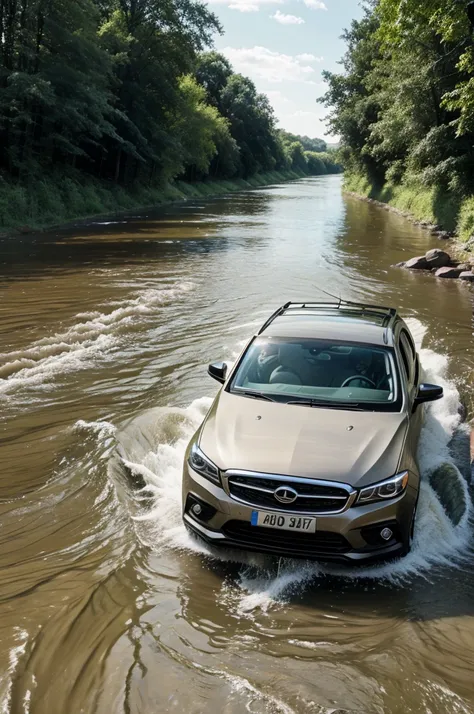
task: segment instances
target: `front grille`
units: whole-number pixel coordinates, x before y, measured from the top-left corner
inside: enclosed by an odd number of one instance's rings
[[[315,533],[298,533],[256,526],[244,521],[232,520],[227,522],[223,528],[224,535],[232,541],[234,546],[280,555],[299,558],[311,558],[336,556],[346,553],[351,549],[347,540],[341,534],[319,530]]]
[[[243,474],[234,474],[230,473],[228,479],[229,492],[232,497],[249,505],[282,511],[312,513],[322,513],[339,512],[346,506],[349,496],[348,491],[336,485],[317,484],[310,481],[306,482],[296,481],[290,477],[285,480],[277,479],[266,476],[251,476]],[[274,495],[276,489],[285,486],[290,487],[299,494],[293,503],[281,503]]]

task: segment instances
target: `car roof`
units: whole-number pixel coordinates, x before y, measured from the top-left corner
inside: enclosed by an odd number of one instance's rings
[[[284,306],[271,317],[260,330],[259,334],[267,337],[296,338],[294,337],[336,340],[369,344],[380,346],[393,346],[393,324],[397,316],[395,310],[391,308],[382,308],[347,305],[324,306],[320,304],[314,307],[309,304],[291,304]]]

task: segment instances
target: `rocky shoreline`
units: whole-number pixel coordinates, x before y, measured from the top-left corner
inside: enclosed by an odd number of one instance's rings
[[[424,271],[433,273],[436,277],[444,279],[458,279],[469,282],[474,282],[473,264],[470,262],[463,262],[455,260],[446,252],[440,249],[433,249],[428,251],[425,255],[414,257],[405,262],[398,263],[395,267],[398,267],[413,270]]]

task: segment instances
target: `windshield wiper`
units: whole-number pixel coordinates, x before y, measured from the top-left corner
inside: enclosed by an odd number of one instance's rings
[[[363,411],[362,407],[358,403],[350,402],[336,402],[329,400],[321,400],[317,399],[311,400],[294,400],[286,402],[289,405],[296,405],[314,407],[323,407],[335,409],[345,409],[352,410]]]
[[[231,393],[256,399],[260,399],[269,401],[273,402],[278,401],[271,397],[261,392],[240,390],[236,390]]]

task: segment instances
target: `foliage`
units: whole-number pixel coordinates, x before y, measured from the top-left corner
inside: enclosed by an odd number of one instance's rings
[[[302,174],[291,171],[277,172],[270,172],[243,179],[200,181],[192,183],[181,181],[154,186],[148,184],[136,183],[126,188],[112,182],[103,182],[89,175],[88,182],[84,184],[83,173],[71,169],[70,176],[66,179],[62,173],[54,172],[45,178],[23,186],[12,180],[0,180],[0,233],[13,228],[28,229],[58,225],[73,218],[81,218],[96,215],[110,215],[120,211],[157,205],[192,198],[203,198],[224,195],[238,190],[255,188],[266,185],[301,178]]]
[[[442,221],[443,205],[450,204],[449,219],[452,224],[452,206],[459,211],[463,199],[474,194],[474,42],[464,3],[445,2],[441,0],[372,0],[365,5],[365,15],[361,21],[354,21],[344,36],[347,45],[342,74],[324,73],[330,89],[322,100],[330,109],[330,125],[333,132],[341,136],[341,156],[348,175],[363,176],[378,195],[385,184],[398,199],[405,188],[410,194],[414,185],[427,199],[425,210],[437,223]]]
[[[0,0],[0,191],[8,192],[15,214],[28,216],[24,198],[30,196],[33,203],[43,196],[45,215],[83,215],[86,209],[93,213],[110,204],[92,191],[78,192],[78,176],[91,185],[94,179],[115,185],[121,197],[132,194],[135,186],[162,186],[177,178],[189,181],[236,178],[249,179],[257,174],[281,170],[309,172],[305,150],[320,151],[327,145],[321,140],[294,136],[278,130],[268,97],[258,93],[252,80],[235,73],[225,56],[209,49],[214,34],[221,29],[216,17],[201,0]],[[71,194],[51,197],[48,181],[52,177]],[[312,173],[323,169],[322,164],[312,163]],[[16,181],[19,190],[10,191]],[[32,206],[33,214],[41,210]]]
[[[305,151],[320,152],[327,152],[327,145],[325,141],[317,138],[310,138],[306,136],[295,135],[280,128],[279,134],[284,144],[290,144],[296,142],[300,143]]]

